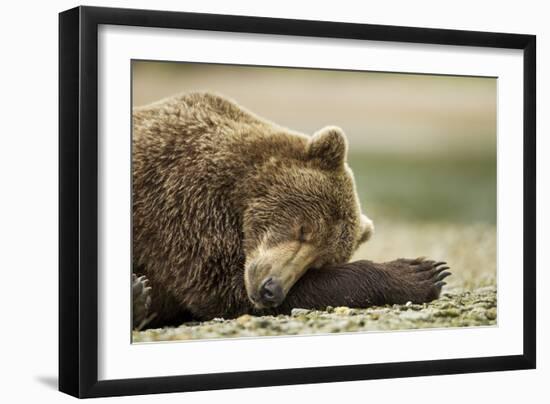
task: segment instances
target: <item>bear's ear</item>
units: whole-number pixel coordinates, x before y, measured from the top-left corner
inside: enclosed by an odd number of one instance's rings
[[[347,153],[347,140],[342,130],[338,127],[330,126],[331,127],[326,127],[315,133],[311,138],[308,145],[307,150],[308,157],[312,159],[317,159],[323,168],[332,169],[337,169],[343,167]]]
[[[359,239],[358,244],[361,244],[367,241],[371,238],[374,233],[374,225],[371,219],[366,216],[365,214],[361,214],[360,221],[360,235]]]

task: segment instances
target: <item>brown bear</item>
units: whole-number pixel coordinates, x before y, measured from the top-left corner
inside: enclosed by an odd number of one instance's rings
[[[390,303],[425,302],[438,297],[447,274],[445,263],[419,259],[402,259],[380,264],[369,261],[347,263],[358,246],[373,234],[373,223],[361,212],[352,172],[346,163],[347,141],[341,129],[328,126],[310,137],[279,126],[255,115],[229,100],[209,93],[192,93],[171,98],[133,110],[133,252],[134,278],[134,325],[142,322],[149,312],[157,314],[151,325],[157,326],[218,317],[230,318],[246,313],[287,313],[293,308],[324,309],[328,305],[360,307]]]

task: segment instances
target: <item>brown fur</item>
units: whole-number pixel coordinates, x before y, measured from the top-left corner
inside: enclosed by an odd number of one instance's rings
[[[323,310],[328,306],[365,307],[375,305],[415,303],[424,303],[438,298],[444,284],[443,279],[450,275],[444,262],[437,262],[419,258],[415,259],[399,259],[384,263],[376,263],[365,260],[344,264],[328,266],[318,270],[308,271],[295,285],[282,305],[276,309],[276,313],[289,313],[292,308],[297,307]]]
[[[413,264],[375,264],[368,261],[345,265],[359,244],[369,238],[373,228],[369,219],[361,215],[352,174],[346,163],[347,143],[341,129],[328,127],[311,137],[296,133],[259,118],[224,98],[209,94],[195,93],[168,99],[133,111],[133,249],[134,271],[147,277],[154,293],[150,309],[157,313],[156,324],[180,322],[190,318],[232,317],[247,312],[262,310],[284,312],[290,305],[318,307],[342,303],[362,305],[403,299],[423,301],[436,295],[417,285],[418,278],[397,271]],[[279,279],[287,297],[279,308],[265,308],[255,300],[255,294],[266,276]]]

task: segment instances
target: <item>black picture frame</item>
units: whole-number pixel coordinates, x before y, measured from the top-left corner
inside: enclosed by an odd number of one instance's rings
[[[282,385],[494,371],[536,368],[536,208],[536,151],[535,125],[536,81],[536,36],[528,35],[315,21],[144,10],[78,7],[60,13],[59,22],[59,390],[77,397],[95,397]],[[350,39],[518,49],[523,50],[524,69],[523,86],[524,179],[523,355],[506,356],[290,369],[98,381],[98,142],[98,28],[100,24],[135,26]]]

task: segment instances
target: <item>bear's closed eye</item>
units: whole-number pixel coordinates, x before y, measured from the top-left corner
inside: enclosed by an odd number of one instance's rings
[[[311,240],[312,232],[312,230],[310,226],[306,225],[302,225],[299,229],[298,240],[301,242],[306,242]]]

